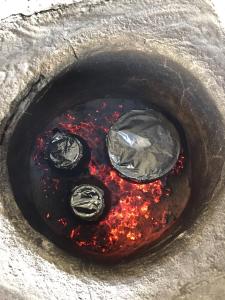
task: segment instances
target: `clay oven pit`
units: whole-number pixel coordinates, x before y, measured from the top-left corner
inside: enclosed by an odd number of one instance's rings
[[[0,12],[0,189],[0,299],[20,299],[151,300],[225,299],[225,290],[225,166],[225,68],[224,9],[217,7],[218,15],[213,4],[224,2],[215,0],[92,0],[20,1],[6,0],[12,3],[9,14],[2,8]]]
[[[190,228],[207,206],[220,179],[224,160],[214,160],[215,149],[221,149],[221,141],[223,137],[220,114],[204,87],[192,74],[176,63],[162,56],[154,54],[150,55],[140,51],[101,51],[86,56],[65,70],[35,95],[33,100],[21,115],[10,138],[7,159],[10,181],[16,202],[24,217],[34,229],[71,255],[80,257],[84,260],[107,264],[124,262],[151,254],[161,253],[176,236]],[[176,127],[180,140],[180,150],[176,162],[170,170],[155,180],[137,182],[123,176],[112,166],[107,152],[106,139],[110,129],[122,116],[132,110],[143,110],[150,109],[159,112]],[[77,137],[82,148],[83,158],[72,170],[61,170],[54,167],[48,160],[48,148],[54,135],[57,131]],[[74,214],[69,201],[73,187],[80,185],[92,185],[103,191],[105,201],[104,210],[99,218],[87,221]]]

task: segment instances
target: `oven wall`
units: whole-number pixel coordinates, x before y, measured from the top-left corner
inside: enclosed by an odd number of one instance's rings
[[[8,179],[6,160],[8,140],[17,120],[37,92],[62,70],[80,58],[94,51],[117,49],[141,50],[147,53],[160,53],[179,63],[200,80],[214,100],[223,120],[225,119],[225,60],[224,17],[218,4],[216,6],[220,19],[215,13],[212,2],[200,0],[147,0],[143,1],[127,0],[102,1],[98,0],[88,1],[51,1],[55,4],[66,4],[52,7],[45,1],[29,1],[29,10],[26,1],[17,1],[21,6],[10,0],[12,4],[0,13],[0,136],[0,162],[1,166],[0,179],[0,299],[8,299],[172,299],[196,299],[201,296],[205,299],[222,299],[225,294],[225,255],[224,248],[225,216],[224,171],[207,208],[189,231],[182,234],[160,255],[156,257],[148,255],[128,263],[108,268],[104,268],[69,256],[32,229],[23,218],[14,200]],[[214,159],[222,160],[220,147]],[[225,142],[221,139],[221,149]]]

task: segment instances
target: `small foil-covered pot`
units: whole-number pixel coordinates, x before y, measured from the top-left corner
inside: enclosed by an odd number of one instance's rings
[[[65,132],[57,131],[52,138],[49,144],[48,149],[48,158],[50,162],[55,168],[63,170],[71,170],[75,168],[83,157],[83,147],[80,141],[74,136]]]
[[[104,194],[103,190],[98,187],[91,185],[87,184],[83,184],[83,185],[76,186],[72,191],[71,199],[70,200],[70,204],[73,211],[76,216],[83,220],[90,221],[95,221],[99,219],[103,212],[105,207],[104,198]]]

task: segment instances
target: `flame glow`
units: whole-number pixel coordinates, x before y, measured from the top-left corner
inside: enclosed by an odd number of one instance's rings
[[[97,223],[81,223],[74,227],[72,221],[63,216],[57,218],[56,222],[67,228],[66,235],[72,242],[75,248],[88,253],[93,253],[97,255],[120,256],[125,256],[132,253],[139,248],[155,241],[160,238],[165,231],[172,226],[181,213],[172,200],[171,201],[172,190],[167,186],[168,176],[150,183],[135,183],[121,177],[111,166],[108,159],[105,147],[105,138],[110,127],[120,116],[124,109],[124,106],[120,104],[113,113],[107,112],[107,104],[104,100],[95,111],[88,114],[85,120],[81,120],[74,114],[68,113],[57,119],[55,126],[82,137],[86,142],[91,150],[91,158],[88,168],[89,178],[93,177],[100,181],[110,193],[111,208],[105,216]],[[37,138],[36,144],[36,151],[33,156],[37,165],[40,165],[40,155],[42,155],[46,146],[48,135]],[[169,176],[179,176],[184,168],[184,155],[181,154],[174,169],[171,171]],[[60,179],[53,178],[51,182],[51,187],[56,193],[60,186]],[[49,216],[53,214],[55,212],[48,212]]]

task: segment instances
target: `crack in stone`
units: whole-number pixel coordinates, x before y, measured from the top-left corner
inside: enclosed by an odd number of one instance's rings
[[[63,36],[63,40],[67,43],[70,49],[71,49],[74,56],[77,61],[79,59],[77,54],[70,40],[66,38]]]

